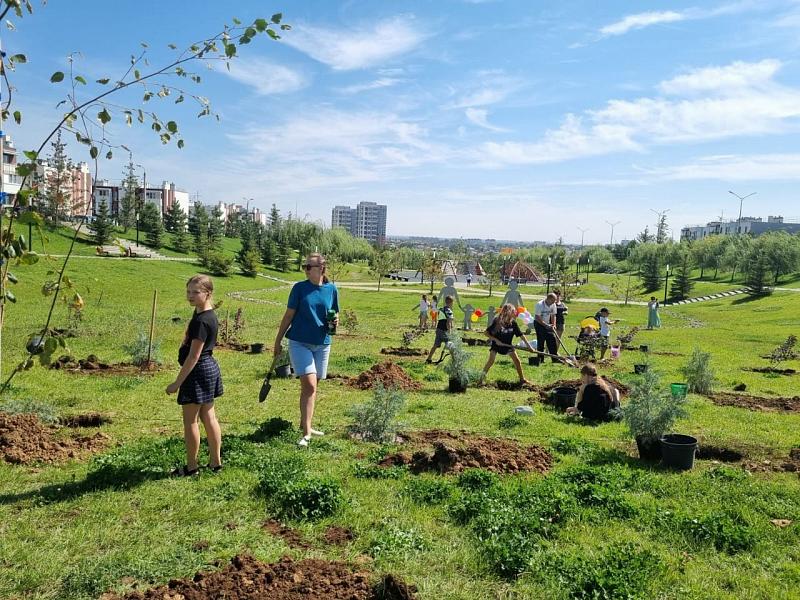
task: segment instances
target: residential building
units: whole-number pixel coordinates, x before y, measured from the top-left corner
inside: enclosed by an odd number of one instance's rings
[[[189,209],[189,193],[178,188],[174,183],[163,181],[160,187],[152,187],[148,185],[145,193],[142,187],[137,187],[135,193],[137,200],[155,204],[162,215],[177,203],[188,215]],[[92,214],[96,216],[100,201],[105,198],[109,208],[109,214],[113,217],[118,217],[120,208],[120,202],[124,194],[124,190],[121,186],[113,184],[107,180],[97,180],[94,187],[94,197],[92,205]]]
[[[250,208],[249,205],[244,205],[233,203],[226,203],[220,201],[217,205],[220,209],[223,215],[223,221],[226,222],[235,214],[239,214],[242,219],[248,218],[254,222],[264,225],[268,224],[268,213],[264,213],[257,207]]]
[[[0,186],[0,206],[5,205],[13,205],[16,195],[19,191],[22,178],[16,174],[17,156],[17,151],[11,138],[0,132],[0,144],[2,144],[2,186]]]
[[[800,233],[800,218],[786,219],[782,216],[768,216],[766,222],[760,217],[749,217],[724,221],[718,220],[709,222],[704,225],[691,225],[681,228],[681,239],[692,240],[702,239],[710,235],[730,235],[740,233],[745,233],[757,236],[763,233],[773,231],[786,231],[790,233]]]
[[[366,239],[383,246],[386,240],[387,207],[373,202],[360,202],[354,209],[347,206],[335,206],[332,211],[331,227],[342,227],[348,230],[353,236]]]
[[[349,232],[353,233],[353,227],[355,219],[356,211],[348,206],[335,206],[332,210],[332,219],[331,226],[332,228],[339,227],[343,228]]]

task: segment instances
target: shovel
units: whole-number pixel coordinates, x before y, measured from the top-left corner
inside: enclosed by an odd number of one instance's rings
[[[512,346],[516,349],[546,357],[553,357],[561,360],[565,364],[571,367],[578,368],[578,365],[574,357],[575,356],[564,356],[554,355],[549,353],[536,350],[532,350],[524,346]]]
[[[276,363],[278,358],[277,354],[273,359],[273,360],[260,389],[259,394],[259,402],[262,403],[265,401],[271,389],[271,378],[274,372]]]

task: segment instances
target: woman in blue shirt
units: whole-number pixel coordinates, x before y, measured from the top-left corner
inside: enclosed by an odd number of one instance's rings
[[[281,344],[284,334],[289,341],[289,352],[292,368],[301,380],[300,405],[300,423],[303,435],[297,444],[301,447],[307,447],[313,435],[320,436],[325,434],[311,427],[316,398],[317,382],[326,377],[331,340],[329,329],[328,312],[332,311],[336,314],[332,322],[334,326],[338,325],[338,293],[336,287],[325,277],[325,261],[323,256],[317,252],[308,255],[303,265],[306,275],[306,280],[297,283],[293,286],[288,299],[287,309],[281,321],[277,334],[274,347],[275,357],[281,352]]]

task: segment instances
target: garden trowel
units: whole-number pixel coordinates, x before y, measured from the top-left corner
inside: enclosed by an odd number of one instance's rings
[[[260,389],[259,396],[259,402],[264,402],[266,399],[271,389],[271,378],[274,372],[278,356],[276,355],[273,360],[267,373]]]

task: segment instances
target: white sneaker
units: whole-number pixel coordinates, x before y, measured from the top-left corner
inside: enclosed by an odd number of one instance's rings
[[[324,432],[317,430],[314,429],[310,429],[310,435],[315,436],[324,436],[325,434]]]
[[[310,436],[304,436],[298,441],[297,445],[302,448],[307,447],[309,446],[310,438]]]

